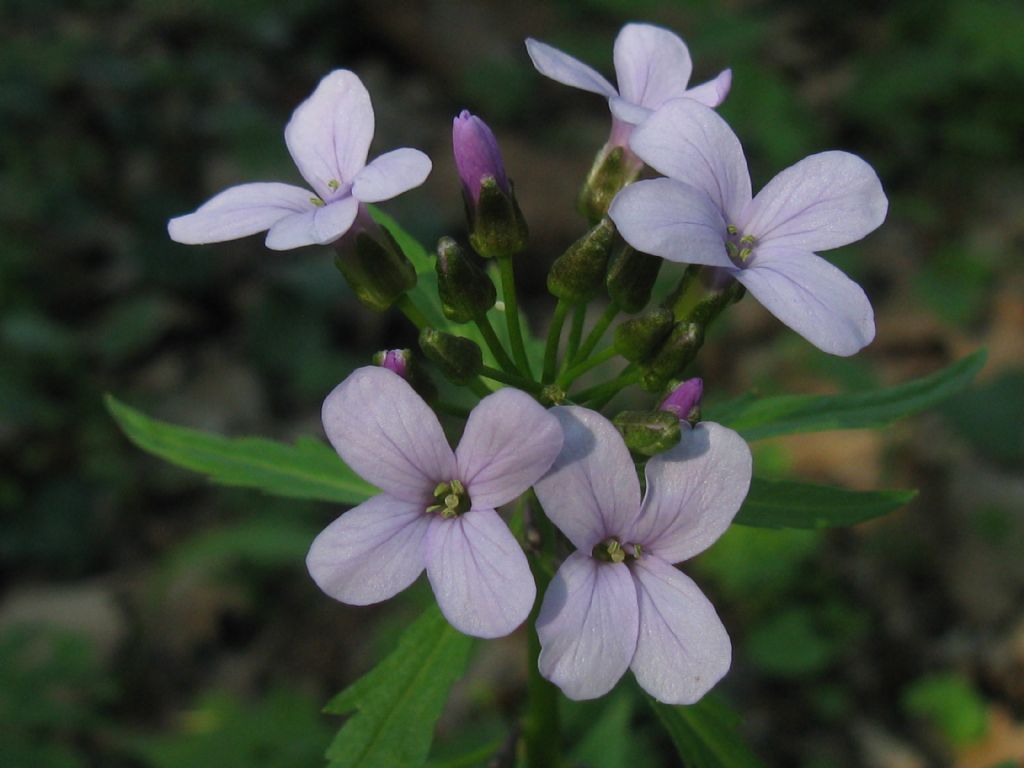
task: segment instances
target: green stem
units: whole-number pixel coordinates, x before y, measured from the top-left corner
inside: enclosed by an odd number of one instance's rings
[[[479,376],[472,379],[465,385],[475,394],[481,399],[493,393],[493,391]]]
[[[516,373],[518,370],[514,362],[509,356],[497,335],[490,321],[485,314],[474,320],[485,342],[501,368],[509,373]]]
[[[559,298],[554,313],[546,342],[542,380],[544,384],[550,383],[554,378],[559,344],[562,330],[569,305],[563,299]]]
[[[574,311],[567,349],[563,364],[563,371],[568,369],[570,362],[577,356],[582,336],[583,326],[585,321],[587,304],[585,302],[577,305]]]
[[[430,325],[425,315],[422,311],[413,301],[408,294],[404,294],[397,300],[396,305],[417,328],[421,329]]]
[[[620,310],[619,306],[614,301],[612,301],[594,326],[576,355],[572,359],[570,365],[576,364],[587,358],[602,338],[605,332]]]
[[[617,350],[613,347],[608,347],[596,355],[583,360],[582,362],[570,368],[560,376],[557,383],[563,389],[567,388],[576,379],[584,373],[593,368],[611,359],[617,355]]]
[[[539,393],[542,388],[536,382],[524,378],[516,374],[510,374],[504,371],[484,365],[480,370],[481,376],[532,392]]]
[[[538,660],[541,648],[536,626],[541,604],[539,599],[535,604],[528,622],[528,709],[523,728],[527,768],[558,768],[562,765],[561,756],[561,746],[557,688],[541,676],[538,665]],[[529,558],[539,595],[546,591],[552,577],[552,571],[545,566],[545,559],[553,559],[556,546],[556,534],[551,522],[543,513],[534,495],[530,494],[533,508],[537,511],[536,522],[541,534],[541,549],[531,554]]]
[[[512,349],[512,354],[520,371],[528,378],[533,379],[533,374],[526,353],[520,323],[516,293],[513,263],[511,257],[506,256],[497,258],[499,267],[503,300],[508,331]]]
[[[612,380],[584,390],[571,397],[574,402],[583,403],[594,401],[590,406],[596,409],[602,407],[620,391],[626,387],[639,382],[643,375],[641,371],[629,371],[627,367],[620,376]]]

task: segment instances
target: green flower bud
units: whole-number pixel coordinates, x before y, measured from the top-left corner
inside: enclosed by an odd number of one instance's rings
[[[640,252],[627,244],[611,258],[607,276],[607,287],[609,295],[625,312],[632,313],[639,312],[647,305],[663,261],[661,258]]]
[[[424,328],[419,335],[419,344],[425,356],[438,366],[443,375],[452,382],[460,385],[466,383],[479,373],[483,363],[481,350],[477,344],[469,339],[442,332],[431,328]]]
[[[674,413],[663,411],[626,411],[619,413],[612,422],[621,434],[627,446],[631,451],[646,456],[652,456],[672,448],[679,442],[681,435],[680,420]]]
[[[646,364],[642,384],[649,391],[656,391],[664,388],[670,379],[679,376],[696,355],[703,343],[703,327],[697,323],[681,322],[676,324],[659,350]]]
[[[522,251],[526,246],[528,234],[527,226],[510,184],[507,193],[493,176],[486,176],[481,180],[478,200],[464,194],[470,231],[469,240],[476,253],[486,258],[510,257]]]
[[[497,296],[495,287],[491,279],[459,246],[453,238],[443,236],[438,243],[435,267],[438,281],[438,290],[444,315],[450,320],[457,323],[469,322],[484,315],[495,304]]]
[[[335,244],[336,255],[334,263],[352,288],[359,300],[375,310],[382,311],[387,309],[405,293],[415,287],[417,280],[415,269],[389,232],[367,218],[367,224],[358,231],[345,236]]]
[[[671,310],[658,308],[649,311],[643,315],[621,323],[616,329],[614,335],[614,346],[617,353],[631,362],[641,363],[651,358],[659,351],[675,325],[675,320]]]
[[[574,304],[585,302],[595,297],[600,291],[605,278],[610,251],[616,231],[610,219],[605,217],[574,243],[553,263],[547,279],[548,290],[555,296]]]
[[[597,223],[605,216],[610,205],[615,196],[622,188],[636,179],[643,164],[626,146],[609,144],[602,148],[597,155],[579,196],[578,205],[581,213],[592,223]]]

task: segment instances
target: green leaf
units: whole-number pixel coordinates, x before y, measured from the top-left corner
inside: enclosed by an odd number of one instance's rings
[[[223,484],[257,489],[272,495],[354,504],[363,502],[378,491],[347,467],[329,446],[314,438],[300,438],[294,446],[259,438],[231,438],[166,423],[150,418],[107,395],[106,406],[126,436],[139,447],[176,465],[207,475],[212,481]]]
[[[672,706],[647,698],[663,726],[670,736],[683,763],[686,768],[757,768],[762,765],[749,749],[737,731],[741,721],[738,715],[716,696],[709,694],[692,706]]]
[[[742,525],[766,528],[789,528],[812,529],[832,527],[851,526],[888,513],[904,505],[916,496],[916,490],[855,491],[842,488],[791,481],[753,478],[749,493],[734,522]]]
[[[355,713],[342,727],[327,752],[331,768],[417,768],[423,765],[429,753],[434,727],[443,710],[450,688],[461,675],[467,662],[473,639],[451,628],[436,606],[432,606],[404,632],[396,649],[376,667],[329,702],[325,709],[328,713],[341,715]]]
[[[953,746],[964,746],[976,742],[984,736],[988,728],[988,719],[986,702],[969,682],[955,673],[940,673],[918,679],[905,690],[902,699],[903,708],[912,715],[929,720],[946,738]]]
[[[880,427],[900,418],[923,411],[966,388],[984,364],[987,353],[982,349],[931,375],[899,385],[867,391],[819,396],[783,396],[757,399],[743,398],[708,410],[707,418],[730,426],[750,441],[789,434],[844,429]]]

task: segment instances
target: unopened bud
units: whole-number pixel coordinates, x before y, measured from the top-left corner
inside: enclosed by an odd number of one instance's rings
[[[597,155],[579,196],[578,205],[581,213],[592,223],[600,221],[606,214],[613,199],[622,188],[637,178],[644,164],[625,145],[608,142]]]
[[[365,211],[360,211],[353,228],[343,237],[334,244],[336,253],[335,264],[352,288],[359,300],[377,311],[386,310],[405,293],[415,287],[417,279],[415,269],[389,231],[376,224]]]
[[[643,309],[648,303],[663,260],[661,258],[640,252],[627,244],[612,257],[607,274],[607,288],[609,295],[625,312],[634,313]]]
[[[684,381],[674,388],[671,392],[659,405],[660,410],[674,414],[680,420],[684,420],[695,425],[700,419],[700,404],[703,392],[703,382],[701,378],[696,377]]]
[[[438,280],[438,290],[444,316],[455,323],[465,323],[481,317],[495,304],[497,295],[495,287],[491,279],[471,258],[467,256],[451,237],[442,237],[438,244],[435,268]]]
[[[656,391],[663,388],[671,378],[679,375],[697,354],[703,342],[703,328],[695,323],[681,322],[676,324],[661,347],[645,366],[642,384],[649,391]]]
[[[475,204],[479,202],[482,181],[486,177],[492,177],[500,189],[506,193],[510,193],[511,189],[506,176],[503,159],[494,134],[485,122],[467,110],[463,110],[453,121],[452,139],[453,143],[453,152],[459,176],[466,196]]]
[[[625,443],[630,450],[645,456],[651,456],[668,450],[678,444],[681,435],[680,420],[673,414],[662,409],[657,411],[625,411],[620,413],[613,419],[613,423],[622,436]]]
[[[516,200],[512,186],[505,173],[502,157],[493,133],[483,121],[464,110],[453,122],[453,151],[463,190],[469,227],[471,244],[479,255],[489,258],[510,257],[523,250],[527,240],[527,227]]]
[[[621,323],[616,329],[614,335],[614,347],[617,353],[631,362],[642,363],[653,357],[661,348],[674,327],[675,321],[672,311],[658,307],[640,316]]]
[[[401,377],[406,379],[410,355],[410,349],[395,349],[393,350],[383,350],[375,353],[372,359],[374,365],[380,366],[392,371]]]
[[[609,218],[605,217],[574,243],[553,263],[547,279],[548,290],[555,296],[574,304],[585,302],[595,297],[601,289],[605,279],[610,251],[616,230]]]
[[[481,351],[478,345],[469,339],[442,332],[431,328],[424,328],[419,335],[419,344],[425,356],[437,365],[443,375],[453,383],[464,384],[478,374],[483,364]]]

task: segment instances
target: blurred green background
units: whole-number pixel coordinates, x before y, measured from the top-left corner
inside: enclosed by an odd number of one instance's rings
[[[322,248],[273,254],[256,238],[210,247],[182,247],[167,239],[165,223],[230,184],[253,180],[298,181],[281,134],[291,111],[331,68],[352,68],[370,88],[378,120],[373,153],[413,145],[432,155],[435,170],[425,186],[383,207],[429,245],[441,234],[463,235],[462,208],[450,155],[450,118],[464,107],[484,116],[498,134],[533,237],[520,271],[534,330],[542,332],[551,303],[543,292],[546,266],[583,228],[572,209],[576,190],[609,127],[602,99],[560,86],[534,73],[522,43],[527,35],[544,39],[611,74],[611,43],[623,21],[648,20],[673,28],[690,44],[698,82],[731,65],[734,89],[723,109],[748,151],[755,187],[810,152],[839,147],[861,154],[878,170],[891,199],[890,217],[878,233],[829,257],[864,285],[877,310],[878,339],[853,361],[829,358],[786,330],[750,300],[739,304],[716,330],[700,361],[709,395],[851,390],[925,374],[984,344],[991,356],[976,387],[934,413],[880,432],[829,433],[759,444],[755,462],[760,475],[795,476],[857,488],[919,487],[915,503],[881,523],[826,534],[736,529],[688,568],[715,599],[737,647],[734,667],[721,690],[745,716],[744,732],[769,766],[1017,766],[1024,758],[1024,266],[1024,6],[1014,0],[778,1],[398,2],[297,0],[5,1],[0,8],[0,761],[5,768],[317,766],[337,722],[318,713],[323,702],[385,653],[428,595],[421,585],[384,608],[346,608],[319,594],[302,565],[310,540],[340,509],[218,488],[134,450],[102,408],[104,391],[163,419],[232,435],[317,436],[323,395],[378,348],[412,345],[413,331],[398,315],[376,315],[358,305]],[[505,739],[525,684],[520,634],[479,648],[440,725],[439,756]],[[667,741],[624,689],[602,702],[565,708],[577,762],[597,768],[674,764]]]

